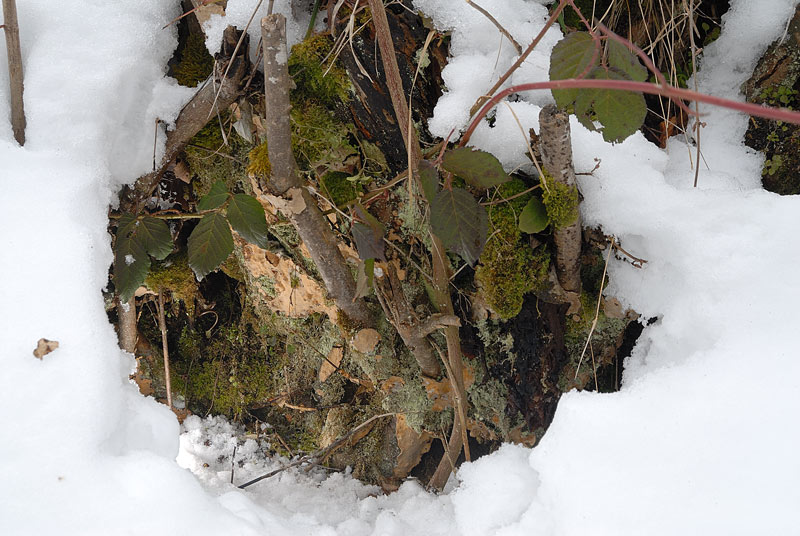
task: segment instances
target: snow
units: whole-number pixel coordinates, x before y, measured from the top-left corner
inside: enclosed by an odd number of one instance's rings
[[[119,349],[100,296],[112,258],[106,212],[119,187],[150,169],[155,119],[171,122],[192,93],[163,76],[176,31],[159,29],[180,13],[178,3],[140,0],[114,3],[74,0],[56,10],[48,0],[18,1],[26,81],[27,145],[17,147],[9,125],[7,69],[0,58],[0,267],[0,416],[0,534],[157,534],[472,535],[797,534],[798,475],[800,364],[794,338],[800,241],[796,233],[800,199],[769,194],[760,188],[761,156],[742,146],[746,117],[706,106],[701,141],[706,167],[701,167],[698,188],[692,188],[694,148],[675,137],[664,152],[637,135],[614,147],[573,121],[573,146],[577,170],[595,172],[580,179],[583,221],[614,235],[628,251],[648,261],[641,270],[612,257],[608,293],[655,322],[647,326],[625,367],[622,390],[614,394],[570,393],[561,398],[552,426],[534,450],[511,445],[461,468],[443,495],[429,494],[412,480],[388,497],[340,472],[288,470],[242,491],[229,484],[232,448],[236,444],[235,483],[285,465],[289,460],[267,457],[265,440],[243,439],[240,430],[218,418],[188,418],[181,433],[172,412],[140,394],[127,378],[135,363]],[[439,136],[466,127],[465,110],[516,57],[508,42],[466,3],[416,0],[441,29],[451,29],[454,57],[444,74],[448,90],[437,106],[430,125]],[[697,81],[702,91],[740,100],[739,89],[768,43],[780,36],[796,5],[794,0],[732,0],[720,40],[707,47]],[[495,152],[508,170],[524,164],[525,141],[512,110],[526,133],[549,97],[542,93],[498,106],[495,128],[479,127],[471,143]],[[523,45],[541,28],[547,12],[540,1],[508,0],[492,3],[491,11]],[[547,53],[559,36],[553,29],[526,69],[525,80],[546,76]],[[244,26],[256,2],[229,0],[227,16]],[[40,361],[31,353],[42,336],[61,344]],[[292,22],[289,33],[297,37],[305,26]],[[287,1],[278,1],[275,8],[290,14]]]

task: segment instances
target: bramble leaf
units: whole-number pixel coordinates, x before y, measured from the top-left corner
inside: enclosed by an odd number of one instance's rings
[[[352,232],[359,258],[366,260],[371,258],[385,261],[384,245],[383,238],[385,230],[384,226],[360,204],[356,204],[354,208],[357,216],[365,222],[354,222],[352,226]]]
[[[586,32],[574,32],[566,36],[554,46],[551,56],[549,75],[550,80],[559,80],[576,78],[586,71],[595,54],[595,44],[591,35]],[[576,89],[551,90],[558,107],[564,109],[568,108],[575,100],[580,90]],[[595,64],[600,60],[598,53]]]
[[[211,213],[202,218],[189,237],[188,242],[188,262],[198,279],[201,279],[221,265],[228,257],[233,250],[233,239],[228,222],[225,217],[218,213]]]
[[[134,294],[137,289],[142,285],[149,270],[151,262],[146,250],[135,236],[129,237],[118,235],[115,246],[114,277],[115,286],[122,302],[127,302]]]
[[[197,205],[198,211],[203,211],[215,209],[222,205],[229,198],[229,192],[224,182],[218,181],[213,185],[208,193],[200,199]]]
[[[244,194],[236,194],[232,198],[227,208],[227,216],[231,226],[247,241],[263,249],[267,249],[267,244],[268,228],[264,209],[257,199],[251,196]]]
[[[439,174],[436,168],[428,161],[424,160],[420,160],[418,168],[418,173],[422,187],[423,193],[428,203],[431,203],[440,187],[439,182]]]
[[[445,152],[442,162],[444,169],[462,178],[471,185],[477,188],[488,188],[501,184],[510,180],[498,159],[491,154],[487,152],[466,147],[460,147]]]
[[[168,256],[172,251],[173,247],[173,240],[168,226],[163,220],[148,216],[144,216],[141,220],[135,232],[135,236],[147,253],[158,260],[162,260]]]
[[[608,64],[610,68],[615,69],[625,74],[628,79],[640,82],[646,81],[648,77],[648,71],[640,62],[638,57],[624,45],[613,40],[608,40]]]
[[[644,121],[647,112],[645,100],[641,93],[627,91],[603,89],[585,89],[578,96],[575,102],[575,114],[584,126],[591,130],[597,130],[591,119],[596,119],[603,126],[601,130],[605,141],[610,142],[621,142],[640,128]],[[593,79],[626,79],[616,71],[598,68],[590,74]]]
[[[533,196],[525,207],[520,215],[518,227],[521,231],[532,234],[541,232],[548,226],[549,221],[545,205],[539,198]]]
[[[451,190],[445,189],[436,194],[430,208],[430,221],[432,230],[442,241],[446,247],[460,255],[468,264],[475,265],[485,244],[487,231],[487,215],[485,210],[468,191],[460,188],[455,188]]]
[[[374,278],[374,259],[367,259],[359,263],[357,274],[356,290],[355,292],[354,301],[358,299],[369,295],[370,290],[373,288]]]

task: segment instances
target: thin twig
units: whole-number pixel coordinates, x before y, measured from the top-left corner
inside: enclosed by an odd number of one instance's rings
[[[522,47],[513,37],[490,13],[480,6],[476,4],[471,0],[465,0],[467,4],[468,4],[488,19],[501,33],[504,36],[510,41],[516,50],[517,54],[522,54]]]
[[[358,426],[354,428],[325,448],[319,449],[312,453],[302,457],[280,468],[267,473],[238,486],[239,489],[243,489],[263,480],[276,475],[290,468],[298,466],[316,459],[322,459],[337,449],[346,441],[356,433],[379,419],[390,416],[395,416],[397,413],[386,413],[374,416]]]
[[[164,363],[165,379],[167,402],[170,409],[173,409],[171,390],[171,385],[169,361],[169,355],[166,324],[164,306],[164,295],[162,289],[158,294],[158,321],[162,342],[162,351]]]

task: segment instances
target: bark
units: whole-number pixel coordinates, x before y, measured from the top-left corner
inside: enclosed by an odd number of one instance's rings
[[[135,297],[131,297],[130,301],[126,303],[120,302],[117,307],[118,314],[119,338],[119,345],[125,351],[135,355],[135,350],[138,332],[137,329],[137,322]]]
[[[264,191],[269,191],[289,201],[282,210],[290,219],[307,247],[329,293],[337,305],[348,317],[364,326],[372,325],[373,321],[363,298],[356,299],[356,282],[338,247],[336,238],[313,196],[303,185],[291,148],[290,105],[289,99],[290,81],[288,70],[288,51],[286,41],[286,21],[284,15],[274,14],[261,20],[263,48],[266,103],[266,126],[269,158],[273,172],[268,182],[258,185]]]
[[[543,166],[547,172],[551,174],[554,180],[574,189],[576,184],[572,155],[569,116],[566,112],[557,109],[555,105],[547,105],[540,113],[540,150]],[[559,283],[566,292],[579,293],[581,288],[580,269],[581,237],[581,220],[579,212],[576,221],[569,225],[554,230],[554,239],[556,247],[556,271]]]
[[[26,118],[24,113],[23,92],[23,72],[19,34],[19,28],[15,0],[3,0],[4,26],[7,50],[9,71],[11,115],[11,121],[13,133],[16,140],[21,146],[25,143]]]
[[[165,304],[163,290],[158,293],[158,323],[161,334],[162,344],[162,352],[164,363],[165,382],[166,388],[167,404],[171,410],[173,407],[171,389],[171,385],[167,331],[165,315]]]

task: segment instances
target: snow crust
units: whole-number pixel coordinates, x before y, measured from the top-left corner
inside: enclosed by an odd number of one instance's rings
[[[26,82],[27,145],[20,149],[10,135],[5,44],[0,40],[0,267],[0,535],[86,534],[543,535],[797,534],[800,373],[795,332],[798,286],[800,199],[769,194],[760,188],[761,156],[742,146],[747,117],[708,107],[701,136],[704,160],[697,189],[692,188],[694,148],[678,137],[662,152],[637,135],[614,147],[573,121],[573,145],[577,170],[586,172],[602,161],[593,175],[580,177],[583,221],[616,236],[628,251],[649,261],[641,270],[612,257],[608,293],[655,322],[647,327],[626,365],[622,390],[615,394],[569,393],[562,398],[550,429],[535,450],[511,445],[461,468],[445,495],[431,495],[411,480],[389,497],[342,474],[290,470],[241,492],[230,484],[230,454],[237,443],[236,483],[287,463],[264,455],[265,444],[240,438],[240,431],[220,419],[188,418],[181,436],[173,414],[140,394],[128,379],[134,359],[119,350],[100,295],[112,259],[106,211],[121,184],[131,182],[151,166],[154,119],[173,120],[192,92],[164,77],[166,62],[175,43],[175,29],[159,29],[179,13],[178,3],[147,0],[109,3],[73,0],[56,8],[47,0],[18,1]],[[415,0],[439,28],[453,29],[453,59],[445,74],[448,91],[438,104],[430,125],[439,136],[465,127],[465,111],[514,59],[512,47],[464,2]],[[706,49],[698,83],[702,91],[741,100],[739,88],[768,44],[780,35],[797,2],[791,0],[732,0],[720,39]],[[522,101],[498,106],[496,128],[477,130],[472,143],[495,152],[508,170],[524,163],[525,143],[511,109],[528,132],[547,96],[524,95]],[[486,6],[524,46],[538,31],[547,15],[540,1],[507,0]],[[559,35],[553,29],[523,80],[546,76],[547,54]],[[243,27],[255,2],[229,0],[228,15]],[[60,347],[40,361],[31,354],[39,337],[59,341]],[[288,1],[275,3],[288,14]]]

